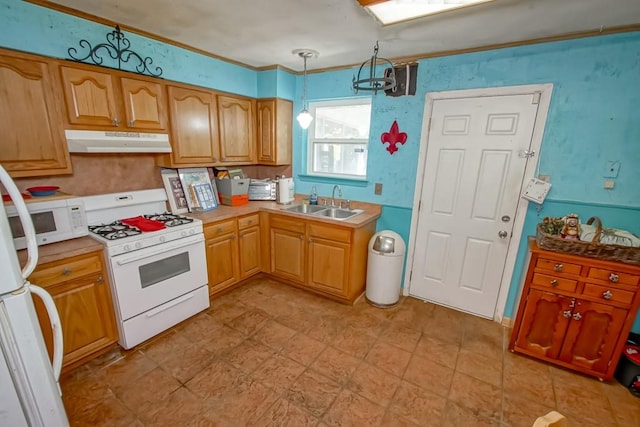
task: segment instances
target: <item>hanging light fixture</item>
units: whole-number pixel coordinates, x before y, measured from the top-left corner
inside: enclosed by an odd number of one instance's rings
[[[303,86],[303,96],[302,109],[296,118],[300,125],[302,129],[307,129],[310,125],[313,119],[313,117],[307,109],[307,59],[312,57],[316,57],[320,54],[317,51],[309,49],[295,49],[292,53],[297,55],[303,58],[304,63]]]
[[[390,89],[395,89],[396,85],[396,78],[393,64],[388,59],[382,58],[377,58],[379,47],[377,40],[374,49],[374,53],[370,60],[363,62],[358,71],[357,77],[353,75],[353,89],[356,94],[359,91],[372,91],[375,95],[378,91],[382,91]],[[383,65],[383,75],[380,77],[376,77],[376,67],[379,65]],[[368,78],[363,78],[361,75],[364,68],[369,67],[369,74]]]

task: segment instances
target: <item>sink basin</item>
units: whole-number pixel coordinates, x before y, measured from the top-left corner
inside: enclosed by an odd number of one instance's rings
[[[283,210],[290,212],[298,213],[311,214],[325,209],[327,208],[323,206],[313,205],[301,204],[285,208]]]
[[[343,209],[339,208],[326,208],[315,213],[314,212],[314,216],[320,216],[340,220],[344,220],[350,218],[359,214],[363,212],[363,210],[356,209],[352,210]]]

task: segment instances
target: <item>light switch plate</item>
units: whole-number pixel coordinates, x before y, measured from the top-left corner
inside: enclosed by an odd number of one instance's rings
[[[374,194],[377,195],[381,195],[382,193],[382,183],[375,183],[374,190]]]
[[[551,187],[550,183],[534,178],[532,178],[526,187],[524,192],[521,197],[539,204],[542,204],[545,198]]]

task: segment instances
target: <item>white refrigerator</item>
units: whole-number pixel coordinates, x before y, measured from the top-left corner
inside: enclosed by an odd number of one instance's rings
[[[20,217],[27,240],[28,260],[23,269],[20,268],[4,206],[0,202],[0,426],[49,426],[53,427],[69,425],[61,398],[61,392],[58,382],[62,361],[62,334],[59,317],[52,297],[43,289],[28,282],[27,278],[33,271],[37,263],[38,251],[33,224],[19,191],[5,170],[0,165],[0,181],[11,197]],[[50,362],[32,299],[32,294],[42,299],[49,315],[54,338],[53,363]]]

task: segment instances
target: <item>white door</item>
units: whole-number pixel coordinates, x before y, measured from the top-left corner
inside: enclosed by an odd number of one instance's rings
[[[431,120],[415,242],[409,293],[416,297],[488,318],[493,318],[511,236],[527,160],[526,153],[530,148],[538,109],[540,94],[489,96],[453,99],[438,99],[433,102]]]

